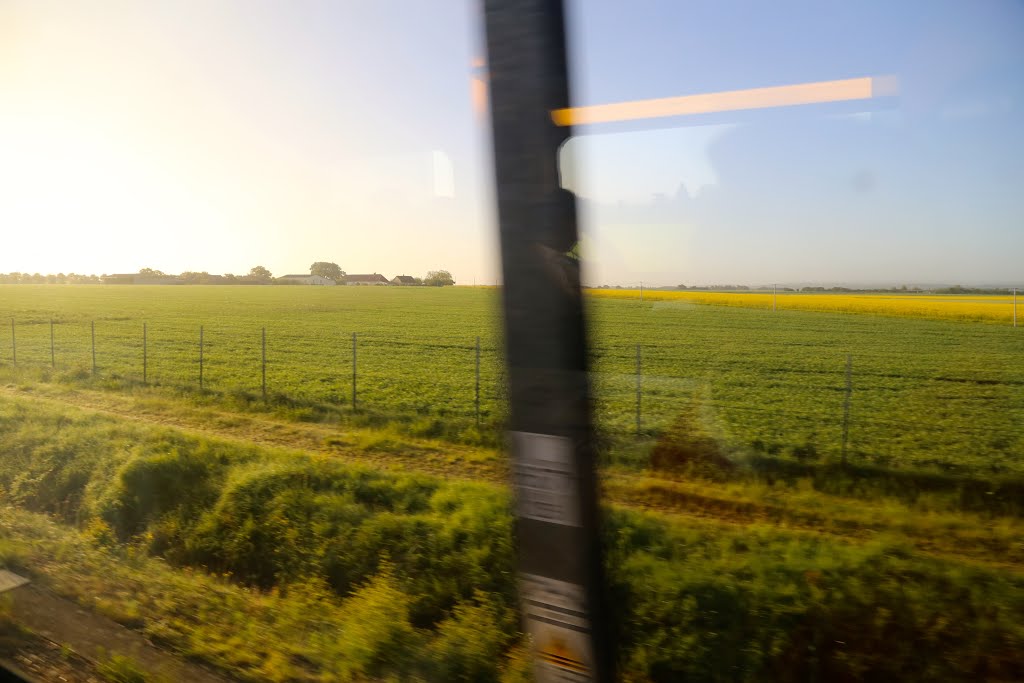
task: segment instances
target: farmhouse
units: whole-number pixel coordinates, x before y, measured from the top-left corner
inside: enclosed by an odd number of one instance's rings
[[[332,286],[338,284],[333,280],[319,275],[303,274],[290,274],[276,278],[276,281],[282,284],[296,284],[307,285]]]
[[[344,276],[343,281],[344,285],[371,285],[378,286],[391,284],[387,278],[377,273],[371,274],[354,274]]]
[[[415,277],[406,275],[399,275],[392,278],[391,283],[392,285],[403,286],[413,286],[418,284]]]

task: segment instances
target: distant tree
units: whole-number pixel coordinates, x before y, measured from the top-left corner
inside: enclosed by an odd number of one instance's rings
[[[272,277],[272,272],[263,266],[259,265],[252,268],[249,272],[249,277],[261,280],[270,280]]]
[[[427,286],[450,286],[455,284],[454,278],[448,271],[442,270],[436,271],[429,271],[423,281],[423,284]]]
[[[138,271],[140,275],[152,277],[161,277],[165,276],[165,273],[159,270],[150,268],[142,268]]]
[[[205,271],[199,272],[189,271],[185,271],[178,276],[188,284],[211,284],[212,279],[209,273]]]
[[[310,274],[331,279],[337,282],[346,274],[337,263],[330,262],[315,262],[310,267]]]

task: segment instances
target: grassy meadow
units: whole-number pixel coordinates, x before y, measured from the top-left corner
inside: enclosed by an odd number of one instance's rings
[[[244,680],[301,681],[351,680],[528,681],[527,644],[517,626],[507,465],[500,446],[503,403],[498,292],[482,288],[125,287],[0,285],[0,316],[15,319],[17,367],[9,333],[0,335],[0,562],[177,650]],[[609,572],[620,631],[622,680],[638,683],[681,681],[1021,680],[1024,672],[1024,330],[960,316],[904,315],[860,309],[761,308],[683,297],[606,297],[603,290],[588,299]],[[474,420],[475,343],[481,337],[481,425]],[[357,332],[359,411],[351,407],[352,332]],[[268,401],[260,397],[260,330],[266,326]],[[204,392],[198,390],[199,325],[204,327]],[[636,428],[637,344],[641,360],[641,425]],[[142,321],[147,325],[147,385],[142,384]],[[95,320],[98,376],[92,377],[90,324]],[[846,399],[847,463],[841,463]],[[52,318],[56,368],[49,368]]]
[[[813,462],[834,461],[842,452],[847,354],[852,363],[847,459],[866,465],[1000,476],[1024,473],[1024,329],[956,321],[783,309],[779,311],[697,304],[687,298],[637,299],[605,298],[601,289],[590,301],[595,405],[600,430],[610,439],[631,438],[636,433],[637,345],[641,356],[641,434],[654,438],[683,419],[696,420],[730,451]],[[215,393],[258,397],[261,390],[261,329],[267,328],[267,388],[271,395],[352,409],[352,333],[357,333],[357,407],[369,413],[410,422],[421,432],[495,441],[504,411],[498,292],[492,289],[463,288],[0,286],[0,315],[15,320],[19,369],[25,372],[50,366],[50,319],[54,320],[56,369],[64,376],[91,381],[91,323],[95,322],[98,383],[140,382],[143,374],[142,324],[147,323],[146,375],[151,384],[196,389],[199,382],[199,326],[203,326],[204,388]],[[480,404],[483,436],[475,428],[475,338],[481,337]],[[0,335],[1,371],[13,371],[10,333]],[[809,301],[845,298],[828,295],[799,295]]]

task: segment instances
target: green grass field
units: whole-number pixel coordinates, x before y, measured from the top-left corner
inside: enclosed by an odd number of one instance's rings
[[[636,346],[642,346],[642,433],[655,437],[682,420],[696,421],[735,457],[764,456],[815,463],[837,460],[841,452],[847,353],[853,358],[848,460],[888,468],[907,468],[991,477],[1024,474],[1024,335],[1017,329],[972,323],[800,311],[768,311],[664,301],[643,303],[634,300],[590,299],[595,405],[600,429],[616,441],[636,432]],[[498,291],[468,288],[0,286],[0,315],[15,319],[19,368],[50,366],[50,319],[54,320],[56,364],[65,376],[87,377],[91,368],[90,323],[95,322],[98,373],[101,378],[142,381],[142,324],[147,324],[147,379],[153,384],[199,388],[199,326],[204,328],[204,387],[214,393],[261,393],[261,328],[267,328],[267,384],[270,394],[352,408],[352,332],[358,335],[358,405],[375,414],[468,426],[474,419],[475,343],[481,337],[481,409],[483,422],[494,432],[503,412]],[[0,333],[0,361],[11,371],[11,337]]]
[[[0,562],[169,646],[245,680],[306,681],[336,680],[525,681],[529,671],[515,601],[506,461],[499,446],[504,409],[497,291],[486,289],[228,287],[0,286],[0,315],[15,319],[18,364],[14,367],[10,335],[0,335]],[[1019,330],[982,323],[916,319],[596,298],[589,300],[608,568],[620,630],[622,680],[643,683],[696,679],[717,681],[1016,680],[1024,675],[1024,339]],[[848,465],[840,465],[847,353],[853,358]],[[474,427],[475,337],[482,339],[482,428]],[[351,332],[358,333],[359,412],[351,407]],[[642,344],[642,429],[635,434],[636,344]],[[260,330],[268,334],[268,401],[260,398]],[[204,392],[198,392],[198,336],[204,326]],[[90,324],[96,322],[98,377],[91,377]],[[142,385],[142,321],[147,325],[148,384]],[[54,324],[56,370],[50,369],[50,319]]]

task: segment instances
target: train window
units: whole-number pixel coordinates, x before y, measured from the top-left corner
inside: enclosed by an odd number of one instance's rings
[[[591,681],[1024,680],[1024,306],[1018,311],[1024,214],[1024,11],[1017,2],[853,3],[555,0],[149,3],[0,2],[0,669],[30,681]]]

